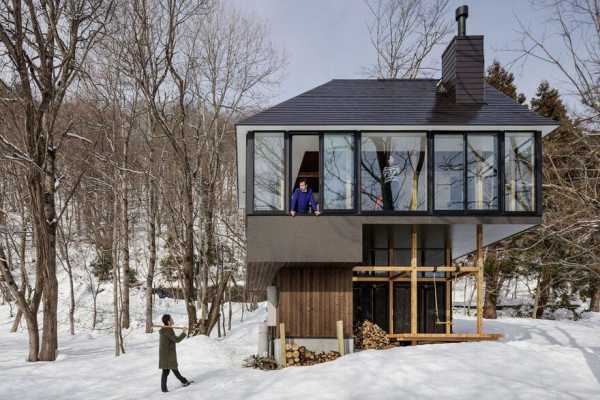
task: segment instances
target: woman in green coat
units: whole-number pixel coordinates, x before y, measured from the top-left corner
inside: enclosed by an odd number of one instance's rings
[[[161,328],[159,332],[160,337],[159,348],[159,369],[162,369],[161,386],[162,392],[168,392],[167,385],[167,379],[170,372],[172,370],[174,374],[181,382],[183,386],[187,386],[191,383],[179,373],[178,368],[176,348],[176,343],[182,341],[186,336],[185,330],[177,337],[171,327],[175,323],[169,314],[162,315],[162,321],[165,327]]]

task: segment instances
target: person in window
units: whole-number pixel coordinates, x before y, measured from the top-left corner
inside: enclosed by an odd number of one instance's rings
[[[305,215],[310,214],[311,210],[317,216],[320,214],[317,201],[314,199],[312,190],[308,186],[305,179],[301,179],[299,182],[299,187],[295,189],[292,195],[291,200],[290,214],[294,217],[297,214],[303,214]]]

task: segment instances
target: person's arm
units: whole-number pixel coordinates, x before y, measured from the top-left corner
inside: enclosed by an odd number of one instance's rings
[[[182,341],[183,339],[187,337],[186,333],[184,332],[183,332],[178,336],[176,337],[175,342],[178,343]]]
[[[290,213],[293,215],[291,216],[295,215],[296,211],[297,211],[298,197],[298,191],[296,188],[293,193],[291,198]]]
[[[317,215],[320,214],[318,203],[315,199],[313,192],[311,190],[310,197],[310,203],[314,213]]]
[[[174,343],[178,343],[182,341],[186,336],[187,335],[183,332],[178,336],[176,336],[173,330],[174,329],[167,329],[165,333],[166,336],[168,340]]]

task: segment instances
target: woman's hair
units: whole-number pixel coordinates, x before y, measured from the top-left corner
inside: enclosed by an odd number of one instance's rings
[[[170,314],[164,314],[162,317],[162,321],[164,325],[169,325],[171,318]]]

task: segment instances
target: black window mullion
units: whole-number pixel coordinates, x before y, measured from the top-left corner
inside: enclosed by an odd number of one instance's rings
[[[428,197],[427,201],[427,205],[429,214],[433,214],[433,212],[435,205],[435,196],[434,173],[434,166],[435,168],[434,159],[434,134],[430,130],[427,134],[427,161],[428,169],[427,180],[428,178],[427,187]]]
[[[286,185],[285,190],[286,196],[284,208],[287,214],[290,210],[291,197],[293,189],[293,185],[291,173],[292,145],[292,137],[287,130],[284,134],[284,168],[285,178],[284,180]]]
[[[319,164],[318,168],[319,174],[319,201],[318,205],[319,211],[326,210],[324,187],[324,138],[322,132],[318,134],[319,138]]]
[[[535,164],[534,169],[535,173],[534,178],[535,195],[534,204],[535,208],[534,212],[535,212],[539,215],[541,215],[543,211],[542,192],[543,164],[542,147],[541,132],[537,130],[534,134],[534,152],[535,150],[534,159]]]
[[[354,211],[360,213],[361,211],[360,191],[361,179],[361,170],[360,166],[361,154],[361,132],[354,132],[354,163],[355,169],[354,183],[355,185],[353,193],[354,193],[354,197],[353,201]]]
[[[504,197],[505,183],[505,146],[504,141],[505,139],[504,132],[500,132],[497,136],[498,143],[497,147],[498,149],[498,156],[497,160],[498,166],[498,186],[497,190],[498,200],[498,209],[501,213],[505,211]]]
[[[467,169],[468,163],[467,164],[468,158],[467,154],[468,150],[467,145],[468,136],[466,132],[463,132],[463,212],[467,213],[468,207],[468,173]]]

